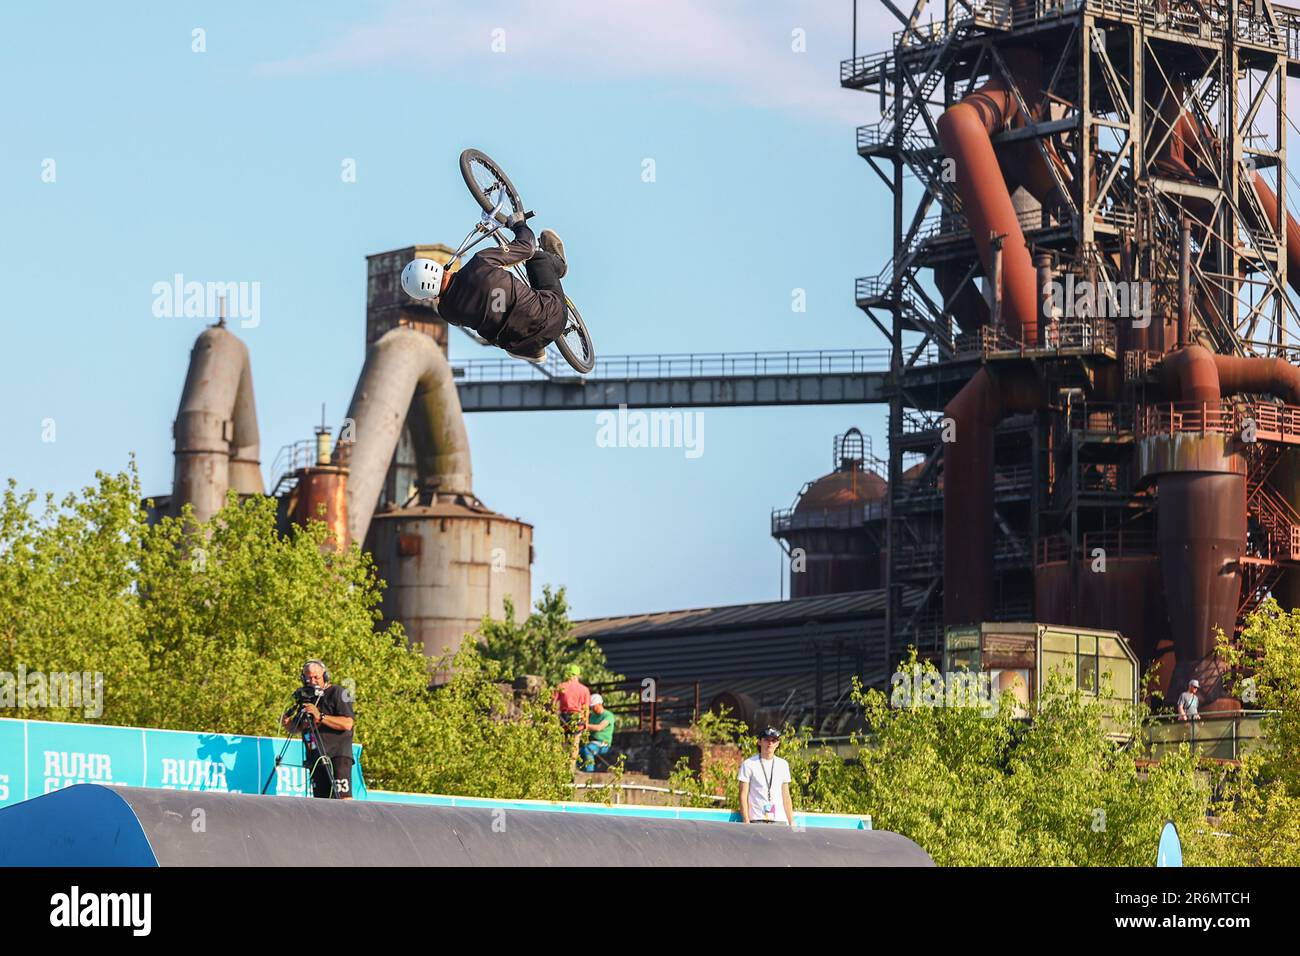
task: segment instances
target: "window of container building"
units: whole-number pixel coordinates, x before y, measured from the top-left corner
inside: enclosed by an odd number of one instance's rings
[[[1100,666],[1100,686],[1106,689],[1109,698],[1131,703],[1136,691],[1136,674],[1134,666],[1115,638],[1101,637],[1098,641],[1098,654]]]
[[[1077,634],[1077,686],[1080,691],[1089,695],[1096,696],[1099,690],[1098,681],[1100,669],[1100,664],[1098,656],[1098,642],[1095,635]]]
[[[1041,689],[1046,690],[1052,674],[1062,669],[1077,688],[1079,679],[1078,668],[1078,634],[1055,631],[1046,631],[1043,635],[1039,678]]]
[[[965,670],[974,673],[981,670],[980,635],[979,631],[962,631],[949,634],[946,642],[944,666],[945,673]]]

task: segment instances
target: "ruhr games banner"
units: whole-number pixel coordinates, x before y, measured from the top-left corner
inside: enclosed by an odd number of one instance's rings
[[[259,793],[270,776],[267,794],[300,797],[311,796],[301,739],[290,740],[279,767],[275,765],[285,739],[0,718],[0,807],[82,783],[200,791]],[[360,745],[354,745],[353,794],[363,800],[366,795],[360,769]]]

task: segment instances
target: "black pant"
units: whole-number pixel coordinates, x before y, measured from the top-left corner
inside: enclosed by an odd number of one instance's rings
[[[555,292],[561,301],[565,298],[560,279],[562,264],[558,257],[551,253],[539,248],[530,259],[525,262],[525,266],[531,286],[536,290],[550,290]]]
[[[560,277],[562,263],[557,256],[540,248],[524,263],[530,286],[544,298],[554,297],[559,306],[547,310],[548,314],[559,317],[548,321],[545,328],[538,332],[510,345],[509,351],[519,354],[533,354],[548,345],[562,333],[567,320],[567,307]]]
[[[351,797],[351,779],[354,759],[350,756],[336,756],[331,758],[334,780],[334,791],[331,795],[330,773],[325,764],[323,759],[317,760],[313,757],[313,763],[308,765],[312,783],[313,796],[317,798],[331,798],[342,799]]]

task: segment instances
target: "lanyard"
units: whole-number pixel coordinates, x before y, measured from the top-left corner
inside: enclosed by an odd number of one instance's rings
[[[772,792],[772,786],[775,768],[775,756],[773,756],[771,763],[771,772],[763,768],[763,761],[760,755],[760,768],[764,775],[766,787],[766,796],[769,801],[776,802]]]

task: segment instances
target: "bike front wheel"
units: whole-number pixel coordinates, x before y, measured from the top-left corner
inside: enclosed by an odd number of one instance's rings
[[[562,355],[574,370],[582,374],[590,373],[595,363],[595,353],[589,332],[578,310],[571,300],[566,296],[567,309],[565,330],[554,343]]]
[[[504,224],[512,214],[524,212],[523,204],[516,189],[500,166],[483,152],[470,148],[461,153],[459,162],[462,175],[469,190],[484,212],[491,213],[504,197],[505,201],[495,218]]]

